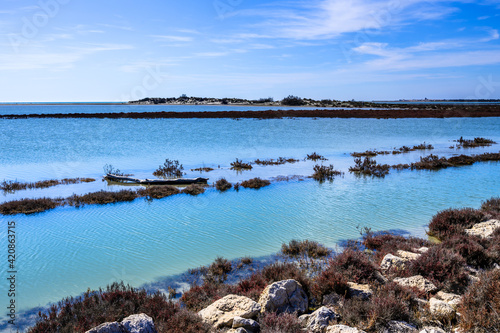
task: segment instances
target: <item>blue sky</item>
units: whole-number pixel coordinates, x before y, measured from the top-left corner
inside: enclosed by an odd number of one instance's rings
[[[256,98],[269,97],[280,99],[290,94],[318,99],[322,98],[368,100],[411,98],[500,98],[500,0],[466,1],[422,0],[314,0],[300,1],[226,0],[147,1],[111,0],[2,0],[0,12],[0,101],[117,101],[148,97],[168,97],[186,94],[191,96]]]

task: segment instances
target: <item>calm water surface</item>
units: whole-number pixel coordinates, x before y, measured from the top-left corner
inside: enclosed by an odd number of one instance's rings
[[[96,177],[97,182],[0,195],[0,202],[24,197],[63,196],[105,189],[114,190],[123,188],[100,181],[103,164],[110,163],[128,173],[151,178],[153,172],[166,158],[177,159],[183,164],[189,176],[201,175],[188,169],[209,165],[217,170],[205,175],[213,181],[223,176],[233,182],[258,176],[268,178],[280,175],[311,175],[314,162],[303,162],[275,167],[260,167],[241,173],[230,170],[230,163],[237,157],[246,161],[283,156],[301,159],[315,150],[347,174],[331,183],[319,184],[311,180],[274,183],[266,189],[219,193],[212,189],[197,197],[180,195],[151,202],[139,199],[131,203],[76,208],[64,207],[36,215],[2,217],[2,247],[6,248],[6,221],[15,221],[17,226],[18,276],[18,309],[24,310],[121,280],[137,286],[180,273],[190,268],[210,263],[218,255],[230,258],[267,255],[278,251],[282,242],[294,239],[313,239],[334,248],[339,241],[360,236],[356,226],[366,226],[376,230],[402,230],[415,235],[424,235],[426,224],[437,211],[450,207],[469,206],[478,207],[483,199],[500,195],[500,165],[494,162],[433,172],[423,171],[394,171],[384,179],[356,178],[346,171],[354,162],[348,153],[370,149],[387,150],[404,145],[411,146],[425,141],[437,147],[432,153],[445,156],[461,153],[499,152],[500,145],[471,150],[450,149],[453,139],[482,136],[500,142],[500,118],[462,118],[458,119],[281,119],[269,120],[193,119],[116,120],[104,119],[52,119],[0,120],[0,179],[26,181],[70,177]],[[428,153],[414,152],[409,154],[377,157],[380,163],[409,163]],[[6,276],[6,265],[0,265],[0,276]],[[0,304],[7,304],[6,294],[1,293]]]

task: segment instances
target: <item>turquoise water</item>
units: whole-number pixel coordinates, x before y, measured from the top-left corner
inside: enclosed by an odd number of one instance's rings
[[[1,217],[2,248],[6,248],[6,221],[15,221],[17,225],[19,310],[26,310],[120,280],[139,286],[211,262],[217,255],[229,258],[267,255],[278,251],[282,243],[294,239],[312,239],[333,247],[340,241],[359,236],[357,226],[381,230],[389,229],[424,235],[426,224],[437,211],[450,207],[469,206],[478,207],[483,199],[500,195],[500,165],[494,162],[433,172],[423,171],[395,171],[383,179],[357,178],[346,172],[353,160],[348,153],[370,149],[384,150],[426,142],[435,145],[434,154],[446,156],[459,153],[479,153],[500,150],[500,145],[470,150],[449,149],[453,139],[482,136],[500,142],[500,118],[462,118],[458,119],[277,119],[273,120],[189,119],[120,120],[98,119],[0,119],[0,179],[27,181],[69,177],[101,177],[103,165],[107,163],[140,177],[148,177],[165,158],[177,159],[183,163],[189,176],[200,175],[188,169],[205,165],[217,169],[205,174],[211,182],[223,176],[233,182],[258,176],[268,179],[280,175],[310,175],[315,163],[311,161],[274,167],[259,167],[240,173],[230,170],[230,163],[237,157],[246,161],[283,156],[301,159],[316,150],[347,175],[330,182],[319,184],[311,180],[274,183],[266,189],[219,193],[212,189],[197,197],[181,195],[150,202],[140,199],[130,203],[79,208],[64,207],[36,215]],[[54,187],[50,189],[0,194],[0,202],[23,197],[64,196],[104,189],[115,190],[123,187],[109,185],[99,180],[93,183]],[[381,156],[376,159],[384,163],[409,163],[428,153],[414,152],[395,156]],[[1,264],[0,276],[6,276],[6,265]],[[1,293],[0,304],[7,304],[6,294]]]

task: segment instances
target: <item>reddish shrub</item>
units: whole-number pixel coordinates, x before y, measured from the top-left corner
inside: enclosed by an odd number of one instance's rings
[[[377,268],[373,262],[366,253],[349,248],[347,248],[341,253],[334,257],[329,263],[329,269],[337,271],[343,274],[351,281],[358,283],[368,283],[377,281],[376,276]]]
[[[343,296],[347,294],[348,289],[347,278],[341,273],[332,269],[328,269],[321,272],[316,278],[313,283],[311,292],[319,303],[323,303],[323,298],[324,296],[332,293],[336,293]]]
[[[331,251],[327,248],[320,244],[314,241],[306,240],[302,241],[296,240],[292,240],[287,244],[283,243],[281,248],[281,252],[285,255],[290,257],[297,258],[302,256],[306,256],[310,258],[316,258],[325,257],[330,255]]]
[[[490,215],[491,215],[491,217],[496,219],[500,219],[500,197],[493,197],[488,200],[482,203],[481,208],[481,210]]]
[[[500,270],[494,270],[484,273],[480,277],[480,281],[473,284],[467,291],[462,300],[458,310],[461,313],[460,328],[467,332],[500,332]]]
[[[259,318],[261,326],[261,333],[302,333],[302,327],[296,315],[294,314],[283,313],[279,315],[275,313],[266,313]]]
[[[227,274],[231,272],[232,268],[232,266],[231,262],[226,259],[221,257],[217,257],[213,263],[208,267],[207,277],[206,278],[214,279],[216,282],[221,283],[225,281],[227,277]]]
[[[78,207],[82,206],[86,204],[106,204],[120,202],[132,201],[138,197],[137,192],[130,190],[123,190],[116,192],[106,191],[100,190],[102,191],[90,193],[82,195],[77,195],[75,194],[67,198],[66,200],[69,205]]]
[[[484,217],[484,213],[478,210],[470,208],[464,208],[462,209],[448,209],[440,212],[433,217],[429,225],[429,235],[442,239],[449,237],[455,234],[459,234],[463,233],[465,229],[471,228],[475,224],[480,223]]]
[[[235,287],[223,283],[219,283],[212,281],[208,280],[204,281],[202,285],[193,285],[188,291],[184,292],[179,301],[188,309],[192,311],[196,312],[206,307],[215,301],[229,294],[235,293],[234,292]]]
[[[448,249],[441,246],[436,246],[431,248],[417,259],[412,261],[407,265],[406,272],[409,275],[421,275],[435,283],[439,287],[441,287],[451,292],[462,293],[468,285],[468,280],[467,275],[464,269],[465,261],[461,256]]]
[[[60,199],[42,198],[37,199],[24,199],[12,201],[7,202],[0,204],[0,213],[4,215],[25,214],[31,214],[41,212],[52,209],[60,205]]]
[[[411,309],[413,306],[413,296],[410,292],[394,283],[390,283],[379,288],[369,300],[363,300],[359,298],[355,298],[347,299],[341,309],[342,320],[344,324],[351,326],[356,326],[371,332],[380,332],[384,331],[384,327],[389,321],[393,320],[410,322],[414,321]]]
[[[145,197],[149,200],[154,199],[159,199],[180,193],[179,189],[173,186],[166,185],[164,186],[152,186],[144,188],[139,189],[137,192],[140,196]]]
[[[386,254],[391,253],[395,254],[397,250],[412,251],[417,248],[424,247],[422,246],[428,247],[432,245],[426,240],[412,237],[407,238],[399,235],[395,235],[387,232],[379,233],[374,233],[368,230],[363,237],[363,241],[362,242],[365,247],[371,250],[376,250],[375,256],[378,262],[380,262]]]
[[[160,293],[150,294],[143,290],[137,290],[123,284],[114,283],[105,290],[90,291],[77,298],[67,298],[52,306],[46,314],[39,313],[39,319],[36,325],[27,331],[31,333],[60,332],[84,332],[105,322],[119,321],[132,314],[144,313],[152,317],[159,332],[172,332],[171,327],[179,327],[180,322],[179,318],[186,319],[183,323],[182,332],[210,332],[210,327],[202,322],[200,318],[187,313],[177,305],[167,300],[165,296]]]
[[[258,177],[252,179],[241,182],[241,186],[242,186],[246,188],[250,188],[257,189],[267,186],[271,184],[269,180],[264,180]]]
[[[182,191],[182,193],[188,194],[194,196],[201,194],[205,192],[205,187],[201,185],[197,184],[193,184],[189,185],[185,188]]]
[[[446,240],[440,245],[446,248],[450,249],[454,251],[460,255],[466,260],[467,264],[475,267],[482,268],[488,268],[491,264],[491,258],[488,256],[486,248],[481,243],[487,243],[477,236],[455,235]]]
[[[233,185],[224,178],[220,178],[222,179],[217,180],[215,185],[216,189],[222,192],[223,192],[230,189],[232,186]]]
[[[313,169],[314,171],[313,175],[311,177],[316,180],[320,182],[323,182],[327,180],[332,181],[334,180],[335,176],[339,176],[345,174],[342,172],[334,169],[334,167],[331,163],[329,166],[319,165],[315,165]]]

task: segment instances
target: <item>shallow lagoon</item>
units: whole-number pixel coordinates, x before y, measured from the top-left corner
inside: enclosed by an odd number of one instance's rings
[[[30,216],[1,217],[2,223],[13,220],[17,223],[19,260],[19,309],[28,309],[119,280],[138,286],[211,262],[218,255],[230,258],[267,255],[279,250],[281,243],[293,239],[313,239],[334,248],[339,241],[359,236],[356,226],[367,226],[375,230],[396,229],[422,236],[431,216],[441,209],[466,205],[477,207],[483,199],[500,195],[500,167],[494,162],[433,172],[423,171],[393,171],[385,179],[357,178],[349,174],[330,183],[319,184],[311,180],[275,183],[260,190],[239,190],[221,194],[212,189],[197,197],[181,195],[151,202],[139,199],[131,203],[79,208],[65,207]],[[338,169],[346,172],[353,160],[348,153],[370,149],[384,150],[427,142],[437,147],[431,153],[446,156],[456,153],[480,153],[500,150],[500,145],[472,150],[450,150],[453,139],[481,136],[500,142],[500,118],[454,119],[282,119],[268,120],[194,119],[118,120],[96,119],[56,119],[0,120],[0,179],[27,181],[69,177],[101,177],[103,164],[109,163],[139,177],[150,177],[153,170],[167,158],[179,159],[188,171],[188,176],[200,175],[188,169],[205,165],[217,169],[205,175],[214,180],[222,176],[233,182],[258,176],[268,178],[280,175],[311,175],[314,162],[303,162],[276,167],[259,167],[239,174],[229,169],[229,164],[237,157],[249,161],[259,158],[295,157],[301,159],[314,151],[326,156]],[[99,180],[95,183],[61,186],[46,190],[26,191],[0,196],[1,201],[23,197],[62,196],[104,189],[118,189]],[[394,156],[379,156],[376,160],[386,163],[407,163],[418,159],[424,151]],[[5,240],[6,227],[0,233]],[[6,275],[3,265],[0,274]],[[2,294],[0,301],[7,301]]]

